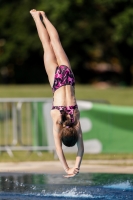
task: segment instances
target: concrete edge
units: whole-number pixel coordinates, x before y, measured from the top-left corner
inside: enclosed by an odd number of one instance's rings
[[[4,163],[0,163],[0,173],[52,173],[50,174],[59,173],[65,173],[59,161],[45,161],[41,162],[20,162],[16,163],[10,162]],[[80,173],[116,173],[129,174],[133,174],[133,166],[132,162],[127,164],[126,165],[122,162],[117,163],[117,162],[113,164],[109,162],[101,162],[100,164],[100,161],[96,162],[97,161],[83,161],[81,165]],[[68,161],[69,166],[71,167],[74,165],[74,161]]]

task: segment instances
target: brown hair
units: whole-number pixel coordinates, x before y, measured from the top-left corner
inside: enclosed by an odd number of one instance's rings
[[[64,111],[62,114],[62,126],[63,126],[62,130],[60,134],[60,137],[64,145],[68,147],[71,147],[75,145],[78,139],[78,135],[77,130],[72,126],[74,126],[74,122],[73,124],[70,119],[66,117],[66,113]]]

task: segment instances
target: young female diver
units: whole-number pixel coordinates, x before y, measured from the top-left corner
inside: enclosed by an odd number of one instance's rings
[[[72,177],[79,173],[81,163],[84,151],[83,139],[82,138],[82,133],[79,119],[80,115],[76,101],[74,88],[75,82],[74,76],[67,56],[61,44],[57,30],[55,28],[46,16],[43,11],[37,11],[34,9],[30,11],[30,12],[35,22],[37,28],[38,34],[42,44],[44,51],[44,64],[48,77],[51,86],[53,91],[53,104],[51,112],[51,116],[53,121],[53,132],[56,150],[57,154],[62,165],[64,169],[67,174],[65,177]],[[75,164],[73,168],[69,168],[64,155],[62,148],[62,143],[68,147],[73,146],[77,143],[78,150],[77,153]]]

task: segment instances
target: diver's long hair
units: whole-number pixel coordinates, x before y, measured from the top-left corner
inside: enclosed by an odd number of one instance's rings
[[[60,134],[60,137],[62,141],[65,146],[70,147],[74,146],[77,142],[78,138],[78,134],[76,129],[74,127],[75,124],[71,122],[72,121],[68,118],[67,118],[66,114],[67,115],[65,111],[62,111],[62,116],[61,114],[62,118],[62,122],[61,123],[63,127]]]

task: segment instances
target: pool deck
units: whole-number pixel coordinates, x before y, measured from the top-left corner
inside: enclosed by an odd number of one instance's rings
[[[9,162],[5,163],[0,162],[0,173],[53,173],[51,174],[58,173],[64,173],[64,171],[59,161],[44,161],[42,162],[23,162],[13,163]],[[83,160],[81,166],[80,172],[83,173],[116,173],[129,174],[133,174],[133,160]],[[74,161],[68,161],[68,163],[70,167],[74,166]]]

